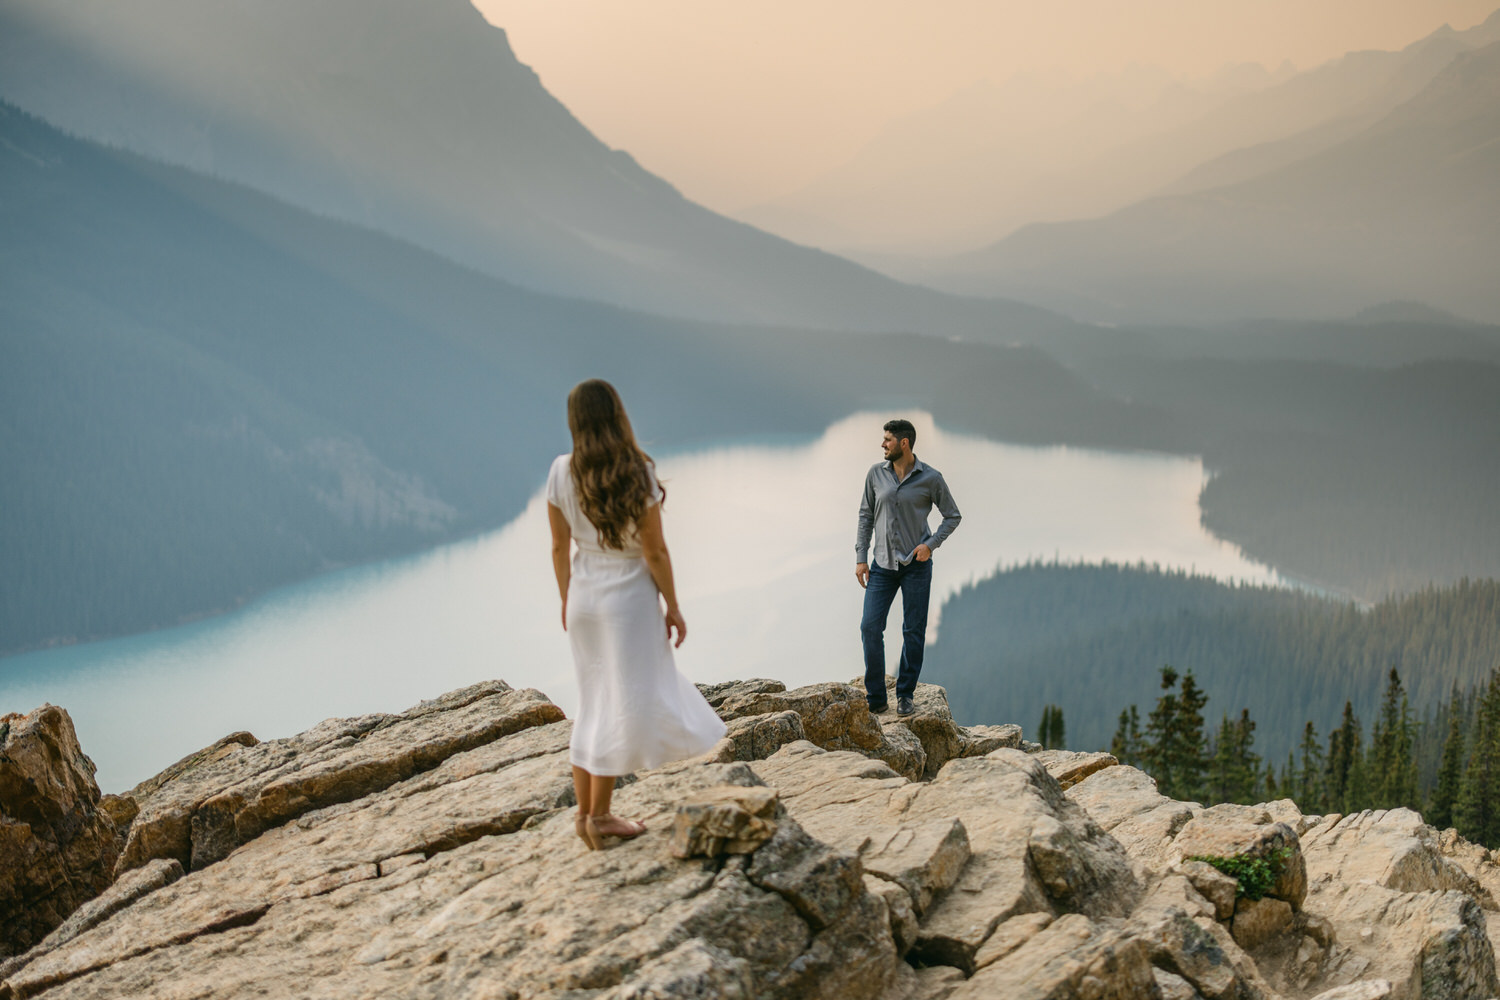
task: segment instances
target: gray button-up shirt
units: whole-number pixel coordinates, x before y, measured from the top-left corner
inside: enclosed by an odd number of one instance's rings
[[[876,463],[868,472],[859,511],[856,550],[857,563],[868,563],[873,534],[874,562],[884,569],[894,569],[912,562],[916,545],[925,544],[934,551],[958,526],[961,515],[942,474],[916,458],[907,478],[899,481],[890,461]],[[936,531],[929,531],[927,517],[934,504],[943,518]]]

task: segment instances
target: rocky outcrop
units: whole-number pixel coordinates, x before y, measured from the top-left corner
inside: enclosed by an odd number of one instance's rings
[[[488,682],[445,695],[398,715],[377,714],[329,720],[297,736],[248,745],[226,744],[220,753],[205,755],[159,783],[140,806],[117,864],[122,873],[156,858],[175,858],[188,870],[203,869],[266,831],[319,807],[355,800],[434,767],[451,756],[528,727],[561,720],[563,712],[535,690],[515,691],[502,682]]]
[[[138,862],[42,941],[0,966],[0,999],[288,995],[622,999],[684,997],[921,1000],[960,997],[1235,1000],[1488,997],[1498,992],[1485,908],[1499,869],[1489,853],[1428,829],[1408,810],[1343,817],[1304,816],[1289,802],[1207,808],[1162,797],[1149,777],[1107,755],[1022,749],[1019,727],[956,727],[939,689],[920,688],[918,719],[872,718],[857,687],[821,684],[791,691],[765,680],[711,686],[704,692],[729,721],[729,735],[703,757],[627,777],[616,791],[616,812],[644,820],[647,834],[590,852],[574,831],[568,721],[541,694],[489,682],[400,713],[330,721],[292,739],[259,743],[242,733],[190,757],[96,814],[124,817]],[[1257,857],[1275,866],[1261,899],[1219,868]]]
[[[12,714],[0,719],[0,958],[25,950],[57,928],[71,913],[110,885],[117,847],[117,825],[94,780],[95,766],[80,748],[71,719],[64,709],[46,704],[27,715]]]

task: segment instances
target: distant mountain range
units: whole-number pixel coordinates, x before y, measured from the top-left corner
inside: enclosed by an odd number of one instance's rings
[[[1424,88],[1460,54],[1500,40],[1500,13],[1466,32],[1443,28],[1397,52],[1359,51],[1301,73],[1247,66],[1231,68],[1208,80],[1188,84],[1142,67],[1078,81],[1027,75],[967,89],[937,106],[897,121],[847,164],[797,193],[736,213],[738,217],[783,235],[905,273],[893,258],[966,251],[995,242],[1023,225],[1093,218],[1161,193],[1188,193],[1243,180],[1319,151],[1365,128]]]
[[[1013,341],[1032,338],[1067,320],[1020,304],[966,299],[900,283],[843,259],[787,242],[694,205],[623,152],[605,147],[544,89],[536,74],[516,60],[503,30],[489,26],[467,0],[0,0],[0,97],[75,134],[257,188],[314,212],[388,232],[475,268],[535,289],[694,318],[854,330],[926,332]]]
[[[1146,200],[1099,219],[1028,227],[983,251],[909,268],[902,273],[954,290],[1023,296],[1098,321],[1212,322],[1237,317],[1334,317],[1386,299],[1421,300],[1488,323],[1500,320],[1500,52],[1499,43],[1460,54],[1418,93],[1372,124],[1300,159],[1224,186]],[[1284,149],[1263,153],[1269,162],[1286,158]]]
[[[638,431],[653,449],[783,432],[811,433],[859,408],[890,403],[929,409],[947,424],[1022,441],[1139,447],[1174,435],[1162,413],[1114,400],[1036,349],[975,345],[916,335],[839,334],[673,320],[527,291],[381,234],[319,217],[245,188],[66,136],[12,107],[0,103],[0,592],[0,654],[49,642],[139,631],[226,608],[269,587],[336,566],[416,549],[499,525],[521,511],[552,456],[567,449],[563,395],[581,377],[607,376],[626,394]]]

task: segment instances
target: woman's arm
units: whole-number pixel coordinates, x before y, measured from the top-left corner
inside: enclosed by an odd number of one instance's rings
[[[664,539],[659,504],[651,504],[644,512],[637,525],[638,535],[650,573],[666,604],[665,619],[668,639],[672,640],[672,634],[674,627],[677,633],[674,645],[680,647],[686,635],[686,626],[677,603],[670,556]]]
[[[567,628],[567,600],[571,571],[570,551],[571,541],[571,528],[563,512],[555,505],[548,503],[548,511],[552,542],[552,562],[562,603],[562,624],[565,632]]]

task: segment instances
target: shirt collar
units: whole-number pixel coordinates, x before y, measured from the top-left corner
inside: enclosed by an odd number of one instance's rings
[[[921,460],[914,455],[914,462],[910,473],[908,477],[914,476],[919,472],[929,469]],[[885,460],[882,464],[886,469],[894,474],[894,464],[892,460]]]

